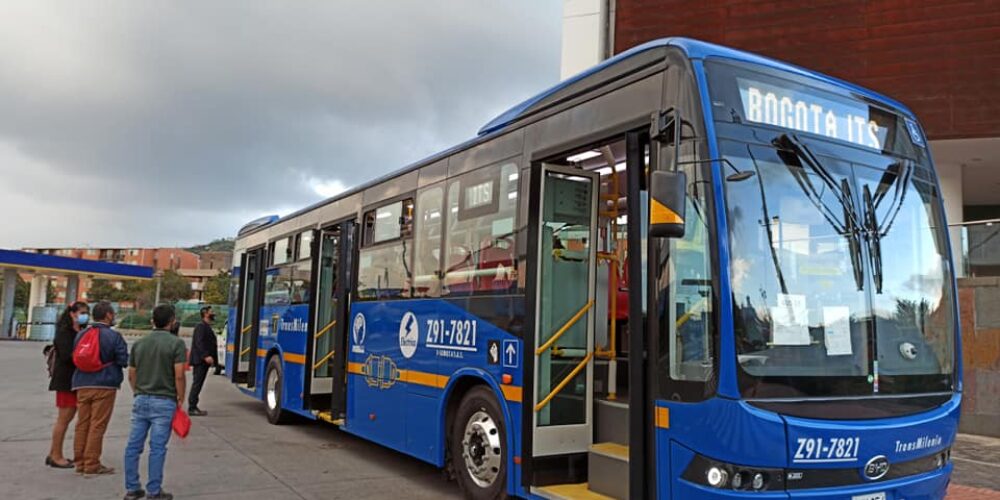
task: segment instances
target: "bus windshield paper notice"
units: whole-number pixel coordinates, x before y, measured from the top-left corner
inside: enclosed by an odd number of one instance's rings
[[[810,338],[808,327],[808,312],[804,295],[784,294],[777,294],[778,305],[771,308],[772,332],[772,345],[810,345]]]
[[[825,335],[825,345],[828,356],[852,355],[852,348],[850,332],[850,311],[848,307],[840,306],[823,308],[823,315]]]

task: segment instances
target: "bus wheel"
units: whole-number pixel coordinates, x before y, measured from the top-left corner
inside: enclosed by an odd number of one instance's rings
[[[505,426],[500,408],[492,392],[486,386],[479,386],[470,390],[462,400],[456,413],[450,435],[449,445],[455,474],[458,483],[467,498],[478,499],[506,498],[506,469],[507,459]]]
[[[281,364],[276,355],[269,360],[265,381],[265,392],[264,396],[268,421],[272,424],[277,425],[284,424],[287,420],[287,412],[281,408],[283,374]]]

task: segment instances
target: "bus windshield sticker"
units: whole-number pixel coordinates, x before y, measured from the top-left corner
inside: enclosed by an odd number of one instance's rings
[[[843,306],[836,306],[834,307],[824,307],[823,312],[825,336],[825,344],[827,356],[852,355],[852,348],[850,332],[850,308]]]
[[[792,88],[737,77],[744,115],[748,121],[811,133],[848,142],[881,151],[888,135],[888,128],[878,122],[871,113],[872,108],[863,102],[839,98],[829,94],[805,91],[799,86]]]
[[[778,305],[771,308],[772,332],[772,345],[810,345],[810,340],[807,318],[808,312],[804,295],[786,294],[777,294]]]
[[[906,127],[911,140],[916,146],[924,147],[925,145],[922,131],[916,122],[906,117],[905,121]]]

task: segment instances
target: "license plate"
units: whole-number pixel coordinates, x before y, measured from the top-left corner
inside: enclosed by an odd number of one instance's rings
[[[877,492],[879,493],[874,493],[859,495],[852,496],[852,500],[887,500],[886,492]]]

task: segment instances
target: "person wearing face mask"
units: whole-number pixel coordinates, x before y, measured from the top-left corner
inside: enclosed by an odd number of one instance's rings
[[[72,389],[72,379],[75,368],[72,358],[75,337],[89,323],[89,306],[84,302],[75,302],[65,309],[58,321],[56,333],[53,344],[56,353],[48,390],[56,392],[57,419],[53,427],[50,451],[46,457],[45,464],[51,467],[66,469],[75,467],[73,461],[66,458],[63,453],[63,446],[66,432],[77,411],[77,395]]]
[[[192,416],[204,416],[208,413],[199,408],[199,397],[209,370],[215,362],[217,350],[216,337],[211,325],[216,318],[211,306],[201,307],[201,322],[196,326],[193,334],[189,360],[192,370],[192,382],[188,402],[188,413]]]
[[[128,346],[121,334],[112,328],[115,320],[115,313],[110,302],[102,301],[95,305],[92,311],[91,325],[99,330],[100,361],[104,365],[99,371],[87,372],[77,369],[72,375],[72,387],[77,393],[77,409],[78,415],[74,439],[74,464],[78,473],[86,475],[101,475],[114,473],[114,469],[101,464],[104,436],[111,418],[117,393],[124,379],[124,368],[128,366]],[[86,328],[76,335],[74,346],[80,343]]]

